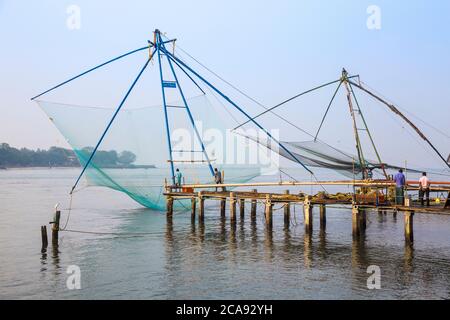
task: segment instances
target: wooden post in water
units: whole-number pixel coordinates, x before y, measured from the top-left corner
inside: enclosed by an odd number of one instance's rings
[[[245,200],[244,198],[240,198],[239,200],[240,214],[240,219],[243,220],[244,220],[245,212]]]
[[[257,203],[256,198],[253,198],[251,201],[251,220],[254,221],[256,220],[256,215]],[[255,197],[258,189],[253,189],[252,192],[255,193]]]
[[[270,227],[272,226],[272,221],[273,205],[272,203],[270,194],[268,194],[266,195],[265,206],[265,217],[266,225]]]
[[[359,217],[359,208],[357,205],[353,204],[352,207],[352,233],[354,237],[360,236],[359,235],[360,231]]]
[[[232,192],[231,191],[229,195],[230,199],[230,221],[235,222],[236,220],[236,198],[234,193]]]
[[[305,231],[307,232],[311,232],[313,229],[313,218],[312,211],[313,207],[310,201],[311,197],[309,196],[310,195],[306,196],[303,204],[304,212],[304,217]]]
[[[383,215],[383,210],[381,209],[377,209],[379,218],[381,218]]]
[[[196,207],[196,199],[197,198],[193,197],[191,199],[191,217],[192,221],[195,221]]]
[[[320,214],[320,228],[321,230],[325,230],[326,228],[326,206],[325,204],[321,204],[319,208]]]
[[[221,217],[225,217],[226,207],[226,198],[221,198],[220,203],[220,209]]]
[[[290,223],[290,202],[286,202],[284,206],[284,223],[285,227],[289,227]],[[289,194],[289,190],[285,190],[285,194],[287,195]]]
[[[41,226],[41,231],[42,245],[41,252],[45,252],[48,246],[48,242],[47,227],[45,226]]]
[[[201,191],[199,192],[198,192],[199,210],[198,216],[199,220],[199,221],[203,221],[204,217],[204,201],[203,192]]]
[[[405,241],[408,243],[412,243],[414,239],[413,232],[413,220],[414,212],[412,211],[405,211],[404,214],[405,234]]]
[[[366,213],[366,209],[362,208],[360,208],[359,211],[360,230],[361,232],[365,232],[367,223],[366,222],[367,215]]]
[[[58,246],[59,234],[60,216],[60,211],[58,210],[56,210],[52,227],[52,245]]]
[[[173,206],[174,198],[169,196],[168,196],[166,200],[166,214],[167,220],[171,220],[173,215]]]

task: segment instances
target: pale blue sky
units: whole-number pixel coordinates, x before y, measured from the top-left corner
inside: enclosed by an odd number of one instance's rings
[[[0,93],[0,140],[14,145],[34,148],[65,144],[61,136],[30,97],[80,71],[126,51],[143,46],[156,27],[179,40],[179,45],[233,83],[268,106],[318,84],[336,79],[344,66],[352,73],[361,75],[361,79],[407,110],[443,131],[447,137],[418,123],[446,157],[450,151],[449,106],[450,96],[450,1],[382,1],[378,0],[304,1],[176,1],[46,1],[0,0],[0,37],[2,41],[0,57]],[[385,152],[393,152],[396,143],[409,144],[416,140],[395,142],[391,133],[384,130],[388,120],[385,113],[366,111],[370,116],[369,123],[378,142],[386,145]],[[326,106],[322,104],[331,95],[327,91],[320,105],[309,105],[300,110],[298,124],[308,127],[309,121],[304,120],[310,114],[316,125]],[[73,3],[81,8],[81,30],[69,30],[66,25],[66,9]],[[369,30],[366,25],[368,15],[365,11],[369,5],[377,5],[381,10],[381,30]],[[329,132],[343,129],[338,110],[334,110],[334,118],[326,122]],[[142,63],[138,62],[129,73],[123,73],[120,96]],[[412,157],[426,161],[434,161],[436,157],[424,156],[424,149],[411,144]],[[116,79],[102,78],[103,89],[89,93],[88,97],[109,94],[107,89]],[[340,105],[344,119],[349,120],[344,100]],[[404,159],[391,154],[386,158],[398,161]]]

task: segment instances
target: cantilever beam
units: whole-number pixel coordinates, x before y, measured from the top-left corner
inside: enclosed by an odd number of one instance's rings
[[[292,97],[287,99],[272,107],[267,109],[264,111],[260,113],[243,123],[234,128],[233,131],[241,127],[255,119],[267,113],[267,112],[271,112],[275,109],[289,102],[306,94],[322,88],[335,83],[343,81],[340,79],[338,79],[313,88],[300,93]],[[358,75],[353,75],[355,76],[351,76],[348,78],[354,78],[360,76]]]
[[[437,149],[425,135],[421,132],[419,128],[397,109],[394,105],[389,103],[380,97],[364,87],[363,86],[352,81],[349,81],[350,84],[358,88],[364,92],[368,94],[383,104],[387,106],[390,110],[396,114],[401,118],[429,145],[446,165],[446,166],[450,168],[450,163],[447,162],[447,161]]]
[[[132,54],[149,48],[149,46],[147,46],[137,49],[131,51],[109,60],[103,63],[85,71],[49,89],[31,98],[31,100],[34,100],[39,97],[62,86],[70,82],[87,74],[93,71],[111,63],[127,56]]]
[[[267,136],[276,143],[284,150],[295,159],[297,163],[298,163],[306,170],[313,175],[315,174],[308,168],[294,155],[280,142],[276,139],[264,128],[250,116],[240,107],[228,97],[219,90],[199,74],[187,65],[181,60],[173,55],[165,49],[161,48],[164,53],[173,61],[177,61],[181,67],[182,66],[188,70],[203,82],[217,93],[224,99],[227,101],[235,108],[244,115],[259,128],[264,131]]]

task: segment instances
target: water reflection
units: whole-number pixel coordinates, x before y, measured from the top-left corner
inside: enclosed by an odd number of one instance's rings
[[[270,263],[272,262],[274,257],[273,252],[273,229],[271,225],[269,223],[265,228],[265,234],[264,243],[265,255],[266,261]]]
[[[366,268],[368,264],[367,259],[366,240],[366,236],[365,232],[361,232],[358,237],[353,237],[352,246],[352,267],[356,268],[361,267]]]
[[[305,228],[304,238],[303,236],[304,252],[304,264],[305,268],[309,269],[311,267],[312,261],[312,232],[307,232]]]
[[[403,243],[387,247],[379,244],[378,234],[373,238],[372,232],[377,230],[376,222],[368,224],[368,233],[361,232],[360,236],[352,239],[351,220],[347,220],[341,227],[331,215],[327,232],[323,227],[308,233],[303,224],[292,224],[287,229],[282,215],[274,221],[273,226],[266,225],[261,214],[261,219],[238,219],[234,222],[216,212],[205,217],[205,223],[201,220],[192,221],[189,212],[185,216],[175,215],[175,220],[167,219],[165,227],[165,250],[163,254],[165,261],[164,279],[167,291],[177,297],[182,297],[192,290],[193,297],[205,297],[201,292],[216,285],[231,290],[225,283],[237,290],[249,290],[245,284],[251,282],[250,277],[257,274],[259,280],[272,287],[279,285],[288,290],[294,276],[298,278],[298,288],[306,287],[320,290],[328,286],[334,286],[330,293],[339,286],[344,290],[351,290],[353,295],[346,292],[346,297],[355,296],[355,291],[363,297],[371,297],[365,283],[369,275],[366,271],[369,265],[378,265],[382,268],[383,284],[392,283],[403,288],[416,285],[412,278],[418,274],[414,269],[414,247],[404,246],[404,252],[395,249],[403,249]],[[431,287],[436,285],[437,278],[432,270],[427,272],[433,275],[420,274],[421,284]],[[305,298],[297,291],[293,291],[291,298]],[[385,226],[392,227],[392,219],[388,218],[389,223],[382,222]],[[245,292],[252,297],[258,297],[257,293]],[[219,296],[224,292],[216,289],[215,294]],[[286,298],[282,289],[280,297]],[[320,293],[313,298],[321,298]],[[45,267],[45,258],[41,266]]]

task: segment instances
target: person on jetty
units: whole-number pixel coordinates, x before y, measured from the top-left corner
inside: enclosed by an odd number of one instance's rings
[[[430,200],[429,196],[430,192],[430,182],[428,178],[427,177],[426,172],[424,172],[423,171],[422,176],[419,180],[419,197],[421,204],[421,206],[424,206],[424,195],[425,195],[427,203],[427,206],[430,206]]]
[[[398,173],[394,176],[394,180],[396,184],[395,203],[397,205],[404,205],[404,191],[406,183],[406,180],[402,169],[399,169]]]
[[[175,180],[175,185],[177,189],[181,188],[182,182],[182,174],[178,168],[176,169]]]
[[[214,180],[216,184],[221,184],[223,183],[222,176],[221,172],[216,168],[214,170]],[[226,191],[225,186],[224,188],[223,186],[222,191]],[[218,189],[216,186],[216,191],[218,191]]]

